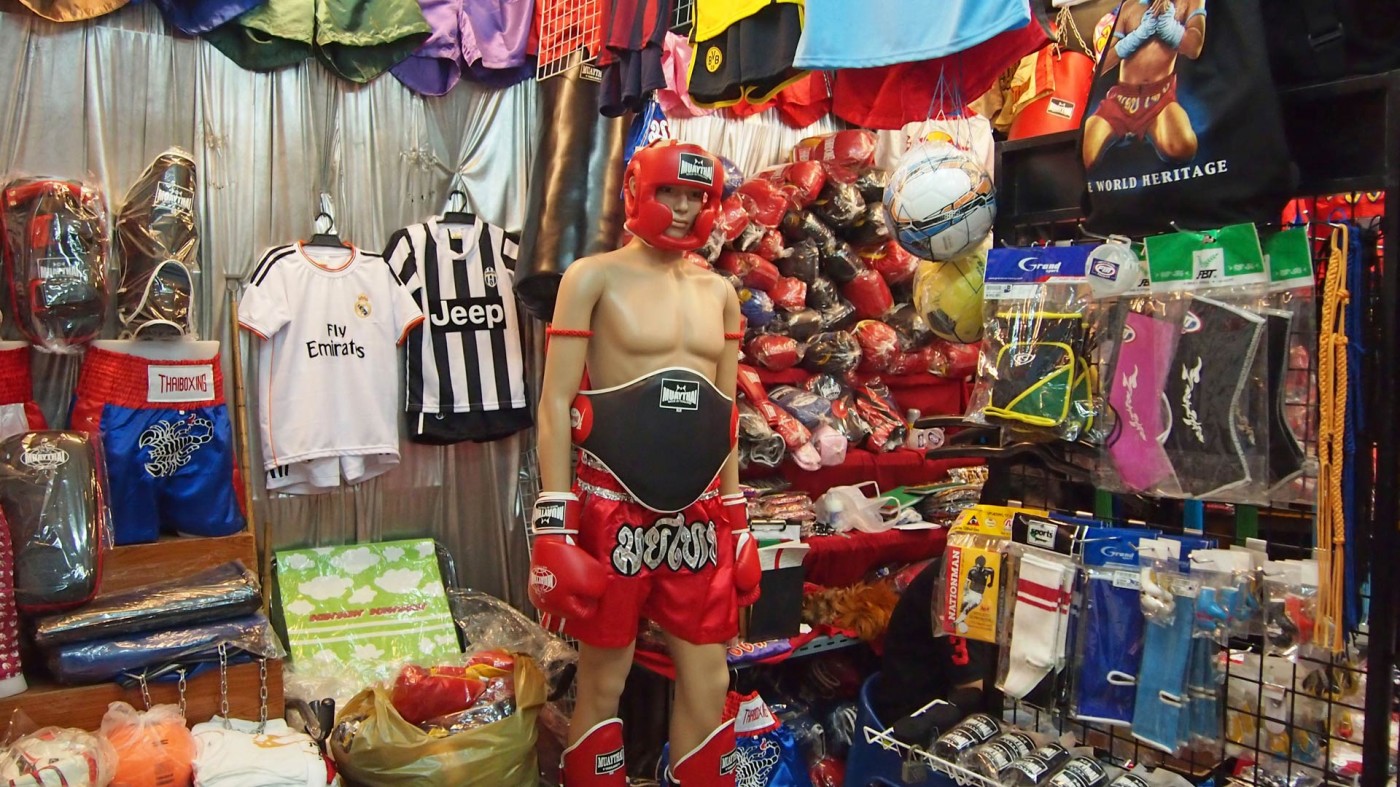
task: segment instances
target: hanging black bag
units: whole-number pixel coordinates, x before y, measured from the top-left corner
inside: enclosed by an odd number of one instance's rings
[[[1271,68],[1280,86],[1331,80],[1347,76],[1378,73],[1400,67],[1400,3],[1395,0],[1261,0]]]
[[[1086,172],[1088,229],[1095,232],[1143,235],[1168,231],[1173,226],[1197,228],[1276,220],[1297,178],[1284,139],[1277,97],[1268,67],[1258,0],[1126,0],[1118,8],[1113,34],[1098,64],[1082,129],[1081,150]]]

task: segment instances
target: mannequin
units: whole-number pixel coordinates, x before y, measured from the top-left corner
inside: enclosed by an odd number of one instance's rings
[[[566,787],[625,787],[621,721],[616,718],[618,700],[631,665],[639,616],[649,617],[663,627],[678,677],[669,734],[672,755],[671,782],[689,787],[733,786],[733,723],[721,723],[728,685],[725,645],[737,632],[737,608],[756,600],[761,571],[738,484],[733,411],[741,319],[736,294],[723,279],[684,260],[684,251],[704,244],[718,212],[723,176],[718,160],[699,147],[663,141],[636,152],[623,179],[630,243],[618,250],[578,260],[565,270],[555,307],[539,407],[538,450],[542,491],[533,511],[530,598],[548,617],[562,617],[565,631],[580,641],[576,703],[562,765]],[[583,449],[576,479],[571,464],[571,441]]]

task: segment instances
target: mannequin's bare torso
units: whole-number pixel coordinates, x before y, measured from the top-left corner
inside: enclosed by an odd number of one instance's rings
[[[690,368],[715,382],[719,362],[725,350],[724,307],[729,286],[723,279],[684,260],[658,261],[656,250],[637,244],[578,262],[593,268],[606,281],[591,314],[592,339],[589,344],[587,367],[593,387],[606,387],[621,384],[666,367],[678,366]]]

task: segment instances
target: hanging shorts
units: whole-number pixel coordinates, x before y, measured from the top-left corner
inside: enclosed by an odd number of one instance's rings
[[[190,361],[160,361],[89,347],[79,377],[71,418],[71,429],[100,435],[109,483],[113,526],[117,545],[156,541],[161,532],[195,536],[226,536],[242,531],[245,522],[239,507],[234,466],[233,431],[224,398],[220,357]]]
[[[28,431],[44,430],[48,428],[44,416],[33,399],[33,388],[30,370],[30,349],[28,345],[8,350],[0,350],[0,439]]]
[[[676,514],[662,514],[646,508],[629,496],[611,474],[586,462],[579,465],[574,491],[580,501],[578,544],[601,563],[609,575],[609,584],[593,616],[563,621],[563,632],[593,647],[622,648],[636,640],[639,619],[650,619],[669,633],[693,644],[725,643],[738,633],[737,597],[733,581],[734,547],[715,485],[695,503]]]
[[[700,106],[721,107],[732,105],[743,99],[752,104],[760,104],[771,99],[784,87],[802,77],[804,72],[793,67],[793,60],[801,33],[803,5],[791,2],[775,2],[730,26],[717,36],[694,45],[694,55],[690,67],[688,90],[693,101]]]
[[[486,442],[502,439],[531,426],[533,421],[528,407],[510,410],[450,413],[407,413],[409,437],[413,442],[432,445],[448,445],[467,441]]]
[[[205,38],[240,67],[255,71],[267,71],[299,63],[314,53],[329,69],[350,82],[366,83],[410,55],[429,38],[431,30],[415,0],[268,0],[267,3],[208,33]]]
[[[263,4],[264,0],[154,0],[166,21],[184,34],[192,36],[202,35]]]
[[[1141,85],[1116,85],[1108,89],[1106,96],[1094,114],[1108,123],[1115,137],[1140,139],[1145,138],[1153,123],[1165,107],[1177,101],[1177,78],[1175,72],[1163,80]]]
[[[528,0],[471,0],[420,0],[421,8],[431,32],[429,38],[414,52],[391,69],[395,77],[411,90],[423,95],[438,96],[447,94],[464,76],[489,87],[499,88],[510,86],[534,75],[534,67],[525,54],[525,46],[530,28],[532,5]]]
[[[113,12],[127,5],[130,0],[19,0],[37,16],[56,22],[69,23],[96,18]]]

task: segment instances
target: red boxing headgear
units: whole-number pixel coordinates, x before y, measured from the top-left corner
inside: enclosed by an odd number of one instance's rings
[[[720,210],[724,183],[724,174],[718,159],[697,145],[661,140],[635,152],[627,168],[624,178],[624,204],[627,230],[654,247],[684,251],[698,249],[707,241]],[[670,207],[656,199],[657,189],[667,186],[702,190],[705,194],[703,203],[688,233],[680,238],[665,234],[675,219]]]

